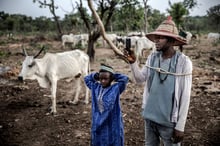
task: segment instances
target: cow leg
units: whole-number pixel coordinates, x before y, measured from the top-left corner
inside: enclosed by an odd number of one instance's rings
[[[81,83],[80,77],[74,79],[76,79],[76,84],[77,88],[75,94],[74,101],[70,103],[77,104],[78,103],[78,99],[81,88],[81,86],[80,81]]]
[[[56,96],[57,84],[57,80],[56,79],[52,79],[51,84],[51,94],[52,106],[51,110],[52,108],[51,113],[56,114],[57,110],[56,112]]]
[[[65,41],[62,42],[62,47],[65,48]]]
[[[89,103],[89,91],[88,87],[84,87],[86,88],[86,92],[85,101],[84,100],[85,104],[87,104]]]
[[[75,42],[72,42],[72,48],[74,48],[76,44]]]
[[[52,95],[45,94],[42,96],[47,97],[53,98],[52,97]]]

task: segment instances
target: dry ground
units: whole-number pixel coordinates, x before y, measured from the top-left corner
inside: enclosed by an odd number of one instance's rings
[[[50,99],[42,95],[50,93],[48,89],[40,88],[36,81],[26,81],[23,85],[17,81],[17,76],[24,58],[20,55],[21,49],[21,45],[20,41],[8,40],[2,37],[0,48],[0,67],[9,66],[12,70],[0,76],[0,146],[86,146],[90,145],[91,104],[85,105],[83,102],[85,93],[82,90],[79,105],[70,105],[62,102],[61,97],[69,98],[71,85],[67,85],[64,81],[60,81],[58,85],[58,91],[57,96],[58,102],[57,109],[58,113],[56,116],[46,115],[50,103]],[[204,38],[197,42],[197,46],[188,46],[183,52],[192,59],[194,67],[193,76],[193,81],[191,103],[187,120],[184,140],[182,145],[203,146],[209,146],[220,145],[220,123],[220,105],[219,101],[220,97],[220,45],[214,46]],[[122,111],[124,116],[125,142],[125,146],[143,146],[144,142],[144,122],[140,114],[140,109],[142,101],[143,86],[137,85],[133,82],[129,82],[127,89],[121,96]],[[96,57],[95,62],[91,64],[91,69],[97,71],[100,63],[105,62],[113,66],[116,71],[128,74],[131,78],[131,73],[128,65],[123,61],[117,58],[110,49],[100,48],[96,50]],[[49,40],[41,40],[33,43],[45,44],[49,44],[48,52],[58,52],[65,51],[60,47],[62,43]],[[33,39],[26,38],[25,43],[26,48],[32,43]],[[37,51],[29,48],[29,53],[34,55]]]

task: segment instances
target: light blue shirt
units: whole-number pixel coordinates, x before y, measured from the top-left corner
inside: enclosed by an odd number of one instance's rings
[[[180,131],[184,131],[188,111],[189,107],[191,90],[192,82],[192,70],[193,68],[192,63],[189,57],[183,54],[178,52],[179,56],[177,60],[176,69],[176,74],[183,74],[181,75],[175,75],[175,86],[174,101],[172,107],[172,117],[171,122],[174,122],[176,126],[174,128]],[[152,70],[147,66],[151,66],[151,61],[157,56],[158,52],[157,51],[153,52],[149,55],[145,65],[140,69],[137,62],[131,64],[131,70],[134,76],[136,83],[140,84],[146,81],[144,89],[143,98],[142,108],[144,108],[147,103],[149,95],[149,89],[151,81]]]
[[[175,78],[173,75],[164,74],[157,72],[154,70],[151,86],[149,90],[149,97],[146,105],[145,106],[143,113],[143,117],[147,119],[151,120],[159,124],[164,125],[169,127],[173,127],[174,123],[171,122],[172,110],[173,100],[174,96]],[[177,55],[175,55],[171,58],[166,59],[162,59],[161,54],[158,54],[158,56],[155,60],[153,64],[153,67],[159,67],[166,71],[173,72],[175,72],[176,58]]]

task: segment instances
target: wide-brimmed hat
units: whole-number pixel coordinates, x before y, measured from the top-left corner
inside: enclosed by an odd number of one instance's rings
[[[186,43],[186,39],[182,37],[178,34],[178,32],[177,28],[175,24],[172,20],[172,17],[170,16],[168,16],[166,20],[161,23],[155,31],[147,34],[146,35],[147,38],[154,42],[155,40],[155,36],[157,35],[170,37],[174,39],[175,41],[173,45],[176,46],[185,45]]]

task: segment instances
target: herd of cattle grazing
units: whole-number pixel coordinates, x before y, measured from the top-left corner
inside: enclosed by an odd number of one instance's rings
[[[89,56],[83,51],[76,49],[77,50],[68,51],[60,53],[46,53],[43,58],[37,60],[37,58],[43,49],[43,47],[38,54],[34,56],[29,56],[25,50],[22,50],[26,57],[22,64],[22,69],[19,75],[18,79],[23,80],[28,79],[37,80],[40,86],[46,88],[51,88],[51,95],[50,95],[52,102],[51,113],[55,114],[57,112],[56,107],[56,99],[57,83],[59,79],[69,78],[74,79],[75,83],[77,87],[74,100],[71,102],[75,105],[78,101],[79,94],[81,90],[81,82],[83,77],[89,74],[90,68]],[[155,44],[143,35],[137,36],[138,35],[119,36],[115,34],[107,34],[107,37],[121,50],[127,47],[127,45],[135,50],[137,57],[138,58],[142,57],[144,50],[148,50],[155,51],[156,49]],[[62,46],[65,47],[66,43],[70,43],[75,46],[76,44],[80,43],[83,48],[87,48],[86,47],[88,40],[88,34],[82,34],[78,35],[71,34],[67,35],[62,35]],[[207,38],[210,39],[218,40],[220,35],[219,33],[209,33]],[[187,32],[186,39],[189,44],[193,36],[190,32]],[[86,92],[85,103],[88,104],[89,102],[89,91],[86,86]],[[108,44],[104,41],[101,36],[98,41],[105,47]],[[126,43],[129,42],[129,44]]]
[[[211,33],[213,32],[209,33],[208,34],[207,38],[210,40],[216,41],[220,40],[220,33]]]
[[[133,35],[131,34],[127,36],[119,36],[116,34],[106,34],[109,40],[113,42],[116,47],[120,50],[123,50],[126,46],[126,40],[129,39],[130,39],[130,46],[135,50],[137,57],[138,58],[142,56],[143,56],[143,50],[150,50],[155,51],[156,49],[155,44],[144,36],[140,35]],[[67,43],[72,44],[73,47],[77,44],[81,43],[80,44],[82,48],[86,48],[86,47],[88,43],[88,34],[83,34],[75,35],[71,33],[72,34],[67,35],[63,35],[61,39],[62,39],[62,47],[65,48]],[[106,48],[108,46],[105,40],[101,37],[97,40],[97,43]]]
[[[120,48],[121,45],[125,45],[125,42],[126,38],[130,38],[131,40],[132,46],[136,48],[137,52],[140,50],[142,50],[141,48],[149,49],[149,48],[153,50],[153,45],[152,47],[153,42],[152,42],[146,38],[143,32],[137,33],[139,32],[137,32],[128,33],[128,35],[124,36],[123,36],[115,34],[107,34],[107,36],[116,46]],[[88,34],[77,34],[75,35],[71,33],[69,34],[64,34],[61,39],[62,41],[62,47],[66,48],[65,47],[65,45],[68,43],[72,44],[73,48],[76,44],[81,44],[82,48],[85,48],[88,43]],[[185,33],[184,31],[184,36],[187,41],[188,45],[189,44],[192,39],[198,39],[199,36],[188,31],[186,31]],[[216,41],[220,39],[220,33],[215,33],[211,32],[207,34],[207,39],[211,40]],[[96,41],[100,44],[102,44],[103,47],[107,47],[106,41],[101,37]],[[139,44],[148,44],[145,46],[143,46]]]

